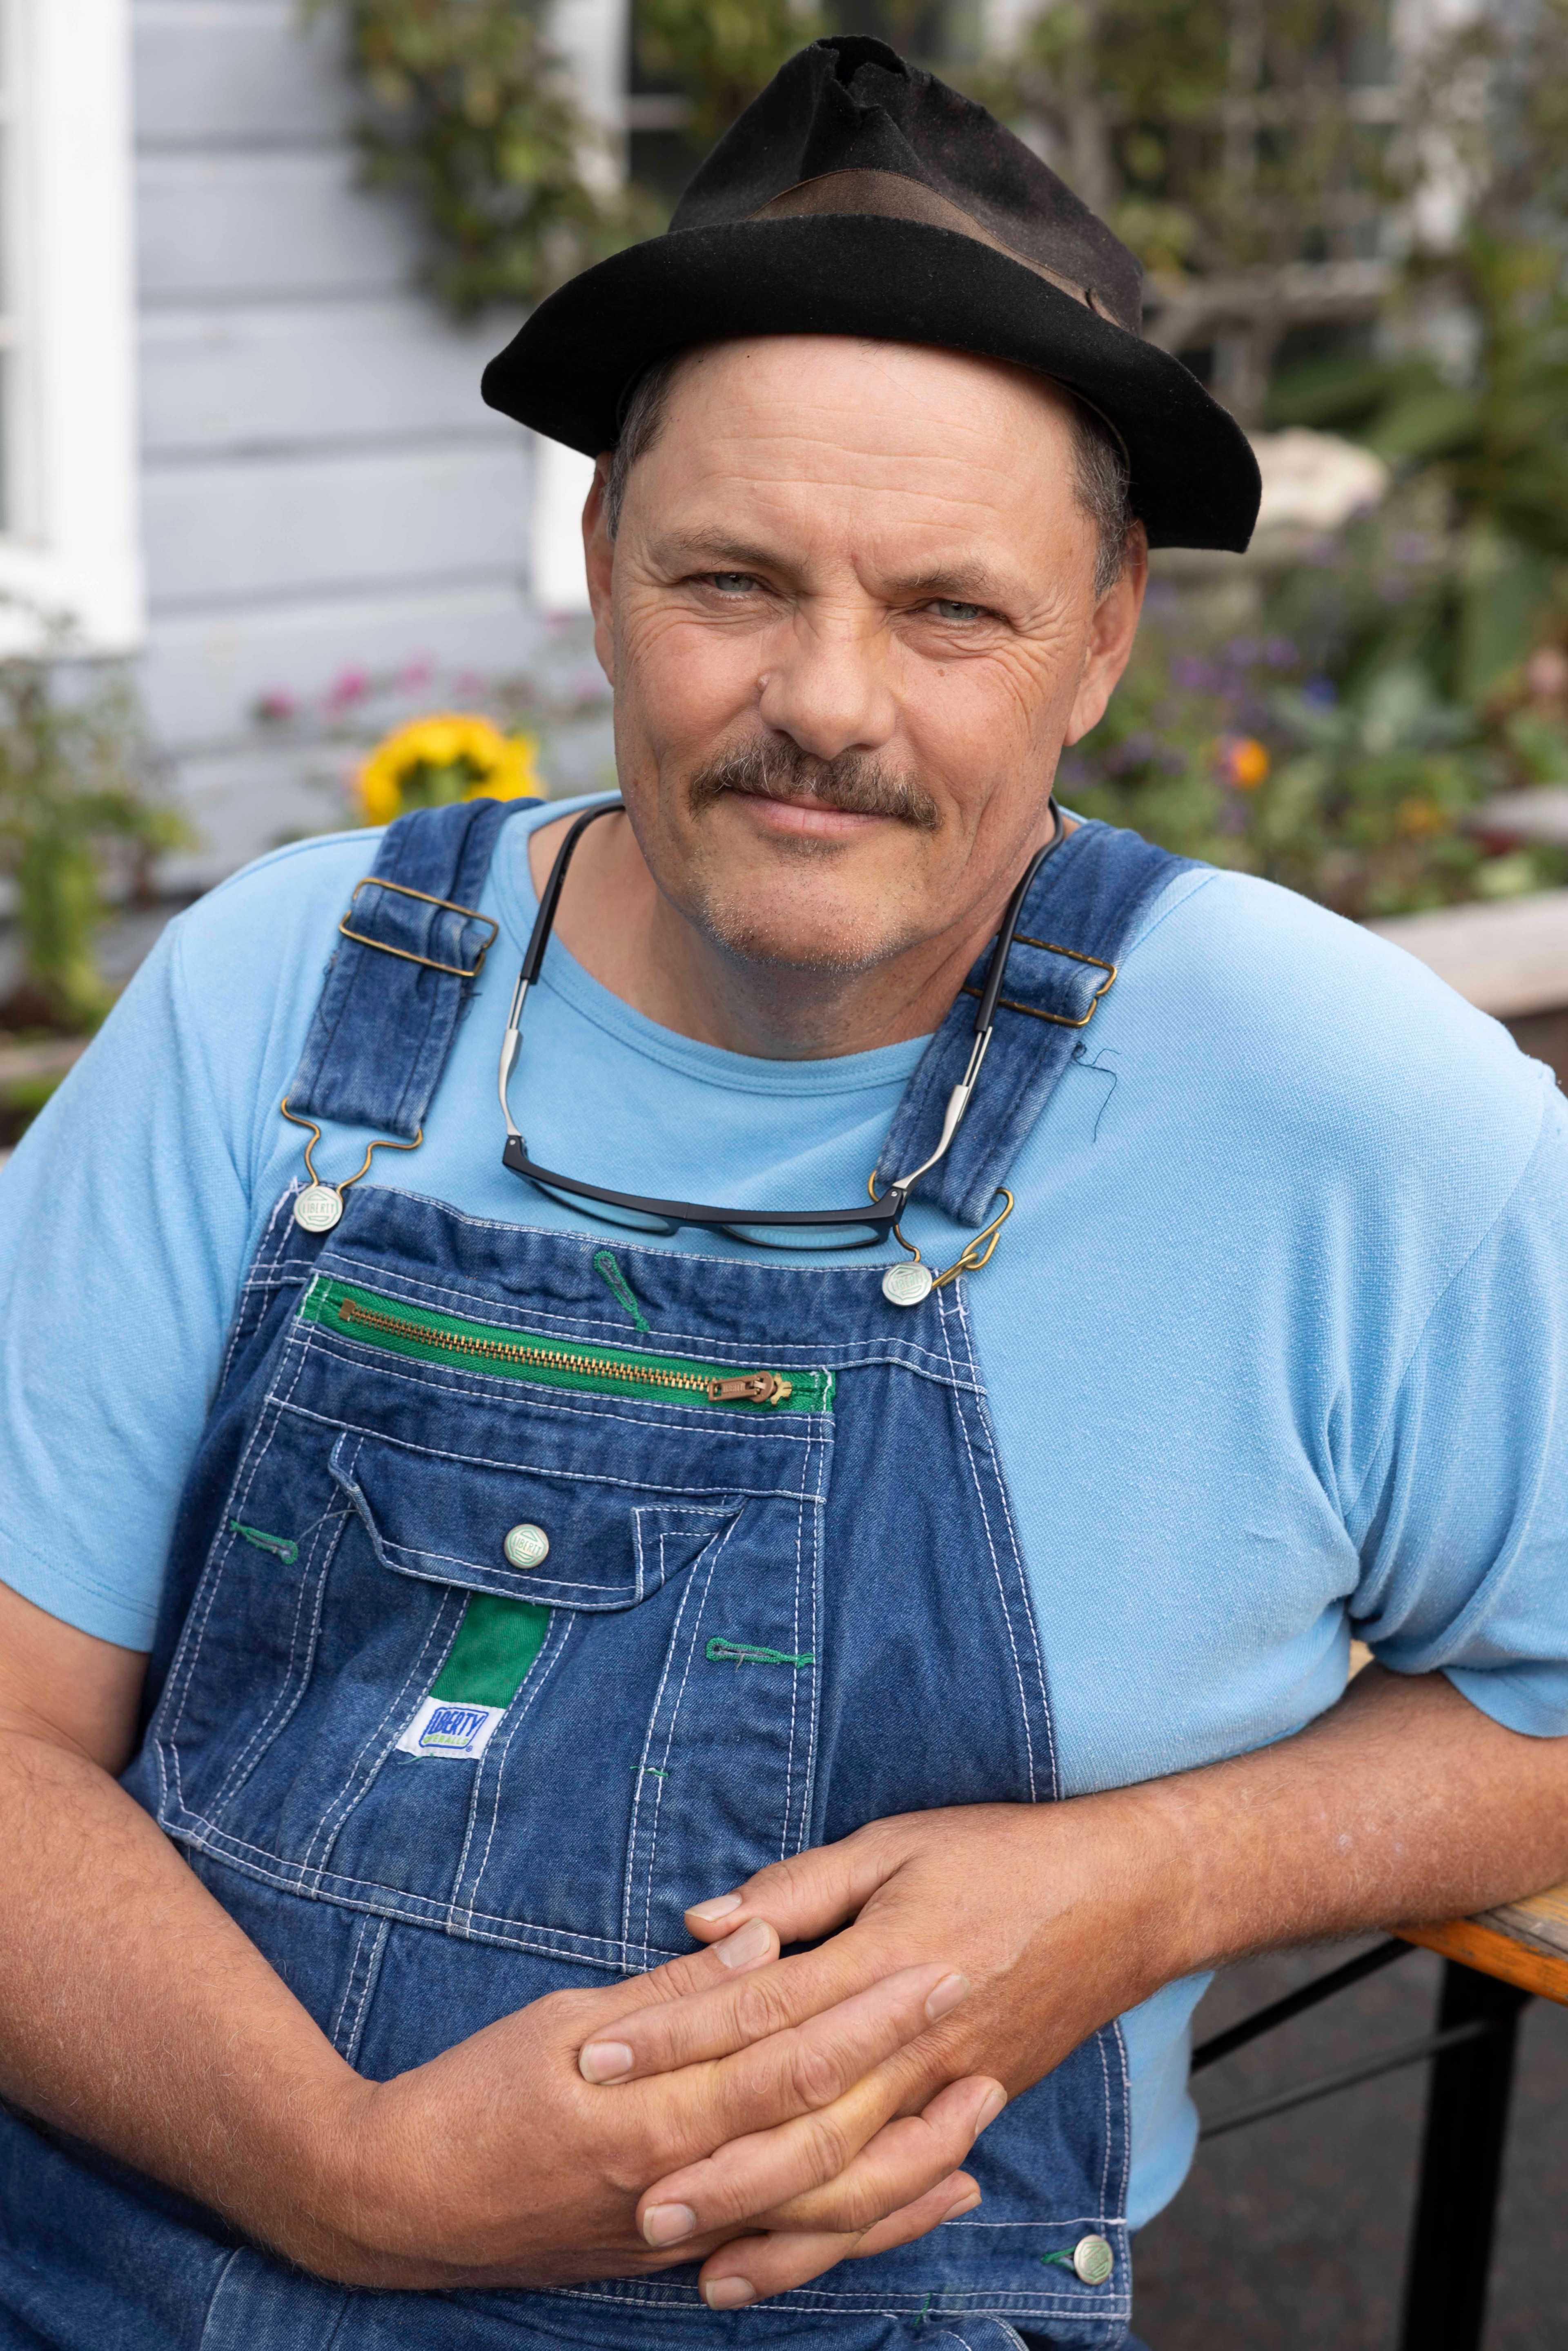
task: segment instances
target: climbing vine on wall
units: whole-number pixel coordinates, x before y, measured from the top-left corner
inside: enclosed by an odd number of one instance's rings
[[[825,30],[814,8],[800,0],[639,0],[635,11],[636,37],[642,62],[654,76],[675,83],[691,103],[690,131],[699,148],[706,150],[792,53]]]
[[[350,67],[364,96],[356,130],[368,183],[411,198],[427,231],[426,281],[460,315],[493,301],[534,301],[601,255],[662,225],[660,207],[643,189],[618,184],[612,159],[574,100],[563,62],[547,35],[549,0],[300,0],[306,21],[331,16],[343,27]],[[710,143],[791,53],[821,29],[808,0],[637,0],[637,40],[644,67],[688,99],[695,152]]]
[[[428,235],[424,276],[434,292],[459,315],[471,313],[488,302],[534,301],[588,263],[653,225],[634,193],[621,189],[593,131],[574,100],[564,68],[545,30],[546,0],[302,0],[306,20],[333,16],[344,29],[349,64],[364,95],[356,131],[368,183],[412,198]]]

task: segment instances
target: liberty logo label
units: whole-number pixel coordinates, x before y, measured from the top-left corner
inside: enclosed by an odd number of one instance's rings
[[[481,1756],[506,1709],[476,1703],[455,1702],[427,1697],[396,1743],[400,1750],[423,1759],[475,1760]]]

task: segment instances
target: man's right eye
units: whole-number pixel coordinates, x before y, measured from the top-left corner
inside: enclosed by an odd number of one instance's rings
[[[723,594],[736,594],[744,593],[755,588],[758,584],[753,576],[733,571],[724,571],[708,575],[710,582]]]

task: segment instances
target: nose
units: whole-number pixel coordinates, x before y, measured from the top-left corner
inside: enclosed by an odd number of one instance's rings
[[[894,735],[898,721],[897,704],[884,672],[885,643],[873,619],[837,613],[830,617],[798,615],[784,643],[770,645],[759,697],[759,713],[768,727],[792,739],[804,752],[826,761],[848,752],[873,752],[885,747]]]

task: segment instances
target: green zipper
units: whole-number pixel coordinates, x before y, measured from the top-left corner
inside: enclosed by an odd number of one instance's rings
[[[834,1379],[832,1372],[751,1370],[594,1346],[577,1346],[501,1326],[486,1325],[406,1302],[319,1274],[308,1289],[299,1311],[301,1320],[370,1345],[419,1360],[462,1364],[498,1375],[595,1393],[648,1397],[754,1415],[774,1411],[827,1411],[832,1409]]]

